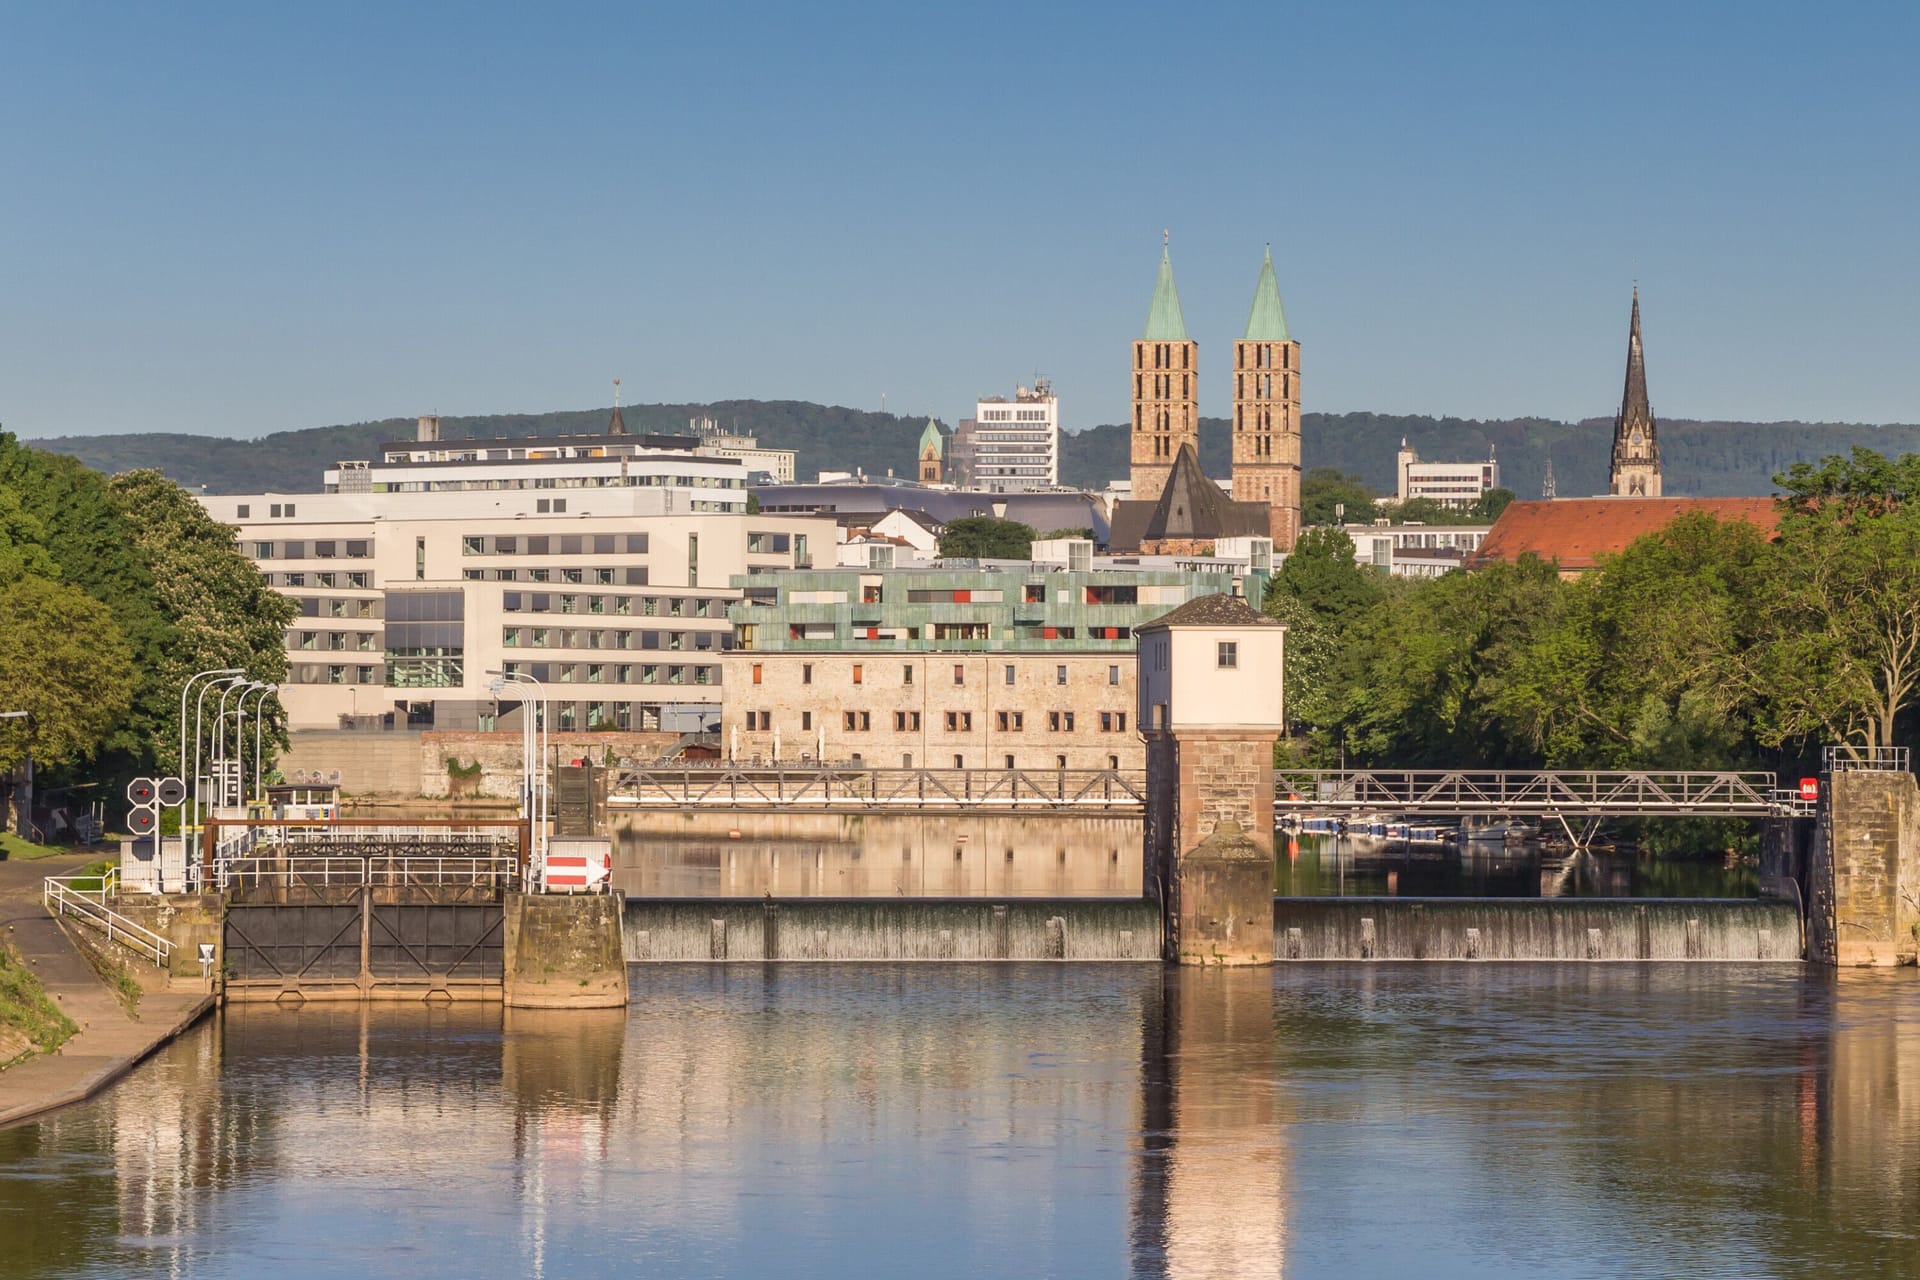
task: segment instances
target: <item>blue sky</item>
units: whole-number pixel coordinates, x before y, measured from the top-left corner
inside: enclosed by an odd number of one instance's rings
[[[1619,397],[1629,286],[1640,278],[1655,410],[1665,416],[1920,422],[1912,356],[1920,340],[1920,4],[995,5],[4,5],[0,27],[0,423],[26,437],[145,429],[236,435],[389,416],[547,410],[607,404],[616,375],[629,402],[783,397],[963,417],[973,397],[1050,374],[1071,428],[1125,417],[1127,344],[1144,320],[1164,227],[1202,365],[1202,412],[1226,412],[1228,343],[1240,332],[1267,241],[1303,358],[1305,408],[1491,416],[1608,414]]]

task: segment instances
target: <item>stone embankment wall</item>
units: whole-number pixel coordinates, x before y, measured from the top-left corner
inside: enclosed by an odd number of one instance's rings
[[[291,781],[314,775],[326,780],[336,777],[345,794],[353,797],[515,799],[519,793],[522,762],[520,732],[364,732],[316,730],[296,732],[280,766]],[[652,760],[678,745],[679,735],[667,733],[581,732],[550,733],[552,751],[563,764],[577,757]],[[479,775],[456,778],[446,763],[452,757],[463,766],[480,765]]]
[[[111,903],[114,910],[146,928],[169,939],[172,944],[168,973],[171,978],[199,980],[203,975],[199,954],[199,944],[213,944],[215,960],[211,971],[219,973],[225,905],[220,894],[185,894],[153,895],[122,893]]]

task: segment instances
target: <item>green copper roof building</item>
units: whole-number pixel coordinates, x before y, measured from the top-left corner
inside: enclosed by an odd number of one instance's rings
[[[1170,262],[1170,252],[1163,246],[1163,257],[1159,269],[1149,314],[1142,336],[1142,341],[1157,342],[1185,342],[1189,339]]]
[[[1274,342],[1291,341],[1274,270],[1269,246],[1259,275],[1243,341]]]
[[[935,420],[929,417],[920,437],[918,447],[918,456],[925,458],[930,445],[936,457],[943,456],[943,438]]]

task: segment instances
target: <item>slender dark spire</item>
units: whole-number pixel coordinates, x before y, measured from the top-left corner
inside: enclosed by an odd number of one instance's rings
[[[1616,495],[1654,497],[1661,496],[1660,460],[1655,421],[1650,406],[1645,371],[1640,312],[1636,282],[1633,292],[1627,363],[1621,407],[1616,418],[1610,475],[1610,492]]]
[[[614,379],[614,404],[608,428],[608,434],[614,436],[623,436],[627,434],[620,403],[620,379]]]

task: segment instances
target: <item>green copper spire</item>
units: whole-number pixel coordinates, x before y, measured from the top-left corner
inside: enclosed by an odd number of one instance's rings
[[[1189,340],[1170,262],[1169,249],[1163,244],[1163,255],[1158,274],[1149,314],[1141,340],[1155,342],[1185,342]]]
[[[918,456],[924,457],[929,446],[933,448],[936,457],[943,457],[943,438],[933,418],[930,417],[927,421],[919,441]]]
[[[1291,340],[1273,268],[1269,245],[1257,283],[1252,306],[1243,341],[1286,342]]]

